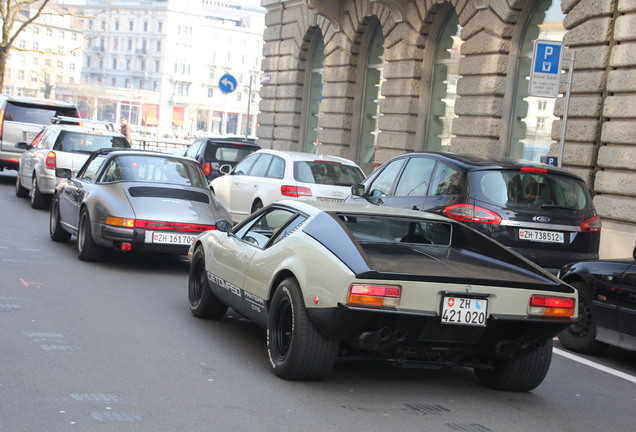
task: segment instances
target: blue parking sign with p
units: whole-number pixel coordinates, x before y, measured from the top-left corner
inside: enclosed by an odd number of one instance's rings
[[[549,43],[537,41],[535,52],[534,65],[534,72],[539,73],[556,74],[560,73],[561,57],[562,44]]]

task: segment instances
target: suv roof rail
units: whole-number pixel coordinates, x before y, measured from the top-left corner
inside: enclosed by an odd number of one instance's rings
[[[84,119],[75,117],[61,116],[52,116],[51,120],[53,124],[67,124],[84,125],[88,123],[95,125],[99,125],[104,126],[106,130],[114,131],[114,126],[112,122],[94,120],[88,119]]]

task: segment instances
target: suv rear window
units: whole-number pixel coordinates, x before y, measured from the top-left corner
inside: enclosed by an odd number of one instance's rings
[[[241,160],[254,151],[253,149],[236,147],[227,147],[215,145],[208,145],[206,149],[205,158],[206,161],[231,162],[237,162]]]
[[[6,108],[4,120],[9,121],[43,125],[51,123],[51,118],[56,116],[79,117],[77,110],[71,107],[61,107],[18,103],[14,102],[8,102]]]
[[[296,161],[294,164],[294,177],[296,181],[307,183],[322,184],[327,184],[341,186],[349,186],[360,183],[364,180],[364,175],[361,170],[356,167],[339,163],[318,161]]]
[[[553,208],[571,210],[580,210],[587,209],[590,204],[590,200],[586,185],[582,181],[561,175],[529,173],[516,171],[487,171],[473,173],[471,182],[474,198],[479,201],[493,204],[511,209],[518,209]]]
[[[69,152],[76,152],[91,153],[94,151],[105,148],[122,147],[129,148],[130,146],[127,140],[123,137],[107,135],[64,131],[58,136],[53,149]]]

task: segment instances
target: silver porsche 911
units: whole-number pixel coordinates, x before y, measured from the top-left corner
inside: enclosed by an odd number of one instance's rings
[[[267,330],[267,346],[270,362],[275,374],[286,379],[320,379],[328,375],[339,357],[362,356],[390,361],[397,365],[416,363],[439,367],[461,366],[473,368],[479,380],[486,386],[502,390],[527,391],[539,385],[546,375],[551,361],[552,338],[576,319],[578,301],[576,291],[519,255],[463,224],[441,216],[415,211],[351,204],[337,204],[282,201],[264,208],[234,227],[226,221],[216,222],[217,229],[201,234],[190,248],[189,300],[191,312],[198,318],[221,319],[229,307]]]
[[[162,153],[119,149],[105,149],[93,153],[75,177],[68,178],[58,184],[51,203],[50,224],[50,236],[52,240],[60,242],[68,241],[72,235],[77,235],[77,249],[80,260],[93,261],[100,259],[105,248],[113,248],[121,251],[152,250],[164,252],[185,254],[197,235],[204,231],[213,229],[217,220],[228,220],[231,216],[212,194],[199,164],[187,158]]]

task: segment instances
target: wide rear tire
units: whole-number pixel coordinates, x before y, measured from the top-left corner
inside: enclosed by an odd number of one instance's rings
[[[595,354],[606,348],[607,344],[600,342],[596,340],[596,318],[594,315],[592,305],[592,295],[588,287],[584,282],[577,281],[570,284],[578,290],[579,299],[578,321],[561,332],[558,336],[559,341],[569,350],[586,354]]]
[[[83,261],[97,261],[102,258],[104,249],[94,241],[91,225],[89,213],[87,209],[83,209],[80,215],[80,219],[77,236],[77,250],[79,259]]]
[[[229,308],[219,301],[210,289],[205,266],[205,254],[203,248],[200,246],[195,249],[191,263],[189,275],[188,289],[189,303],[190,310],[195,317],[206,319],[219,319],[223,317]]]
[[[53,241],[60,242],[67,242],[70,240],[71,234],[63,229],[61,225],[60,217],[59,212],[59,198],[55,195],[51,203],[50,222],[49,226],[50,230],[50,237]]]
[[[296,380],[318,380],[323,378],[331,372],[337,359],[339,343],[322,335],[315,327],[307,315],[300,288],[295,278],[287,278],[279,284],[272,299],[269,314],[267,332],[267,345],[270,362],[276,375],[285,379]]]
[[[552,339],[548,339],[545,345],[519,358],[504,360],[497,360],[494,364],[494,369],[489,370],[479,369],[474,370],[477,377],[484,386],[499,390],[524,392],[532,390],[542,383],[549,369],[551,361],[553,344]]]

